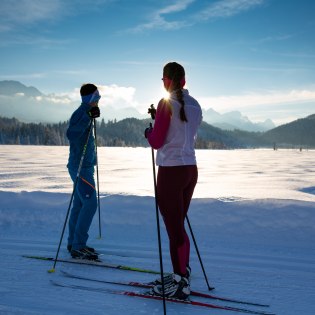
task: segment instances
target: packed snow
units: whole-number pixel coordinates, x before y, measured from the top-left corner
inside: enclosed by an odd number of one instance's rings
[[[215,304],[240,307],[286,315],[315,315],[315,150],[265,150],[233,150],[229,151],[197,150],[199,179],[189,213],[189,218],[210,284],[217,288],[210,294],[260,303],[271,304],[269,308],[240,305],[212,300],[198,300]],[[119,290],[144,291],[139,289],[66,278],[60,271],[102,280],[140,281],[147,282],[155,279],[156,275],[128,271],[62,263],[57,263],[54,274],[46,272],[54,266],[52,262],[27,259],[22,255],[35,255],[55,257],[72,191],[72,185],[66,169],[68,154],[68,147],[20,146],[3,146],[0,152],[0,282],[0,314],[28,315],[51,314],[103,314],[163,314],[163,302],[101,292],[62,288],[52,285],[50,279],[60,283]],[[98,147],[101,220],[101,231],[97,214],[91,226],[89,244],[102,253],[101,260],[110,263],[159,270],[159,259],[154,197],[151,148],[114,148]],[[167,314],[232,314],[242,314],[237,312],[166,303]],[[206,284],[194,246],[191,241],[192,290],[207,292]],[[161,228],[164,272],[171,271],[168,242],[163,223],[160,218]],[[66,248],[67,230],[60,251],[59,258],[69,258]]]

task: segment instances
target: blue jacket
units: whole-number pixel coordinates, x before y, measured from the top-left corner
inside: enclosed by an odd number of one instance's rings
[[[88,114],[87,111],[91,108],[89,104],[82,103],[74,112],[71,117],[68,129],[66,134],[70,144],[69,160],[67,166],[70,169],[77,171],[83,151],[84,146],[87,140],[89,129],[91,123],[91,119]],[[95,145],[94,142],[93,129],[90,134],[82,167],[93,167],[96,163]]]

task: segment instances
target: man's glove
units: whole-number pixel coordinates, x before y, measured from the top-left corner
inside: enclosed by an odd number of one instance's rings
[[[145,138],[148,138],[148,134],[152,131],[153,128],[151,126],[147,128],[146,128],[144,132],[144,134]]]
[[[100,117],[100,110],[98,106],[94,107],[93,107],[89,110],[87,112],[91,119],[92,118],[96,118]]]
[[[151,116],[152,120],[154,120],[156,115],[156,110],[153,104],[152,103],[148,109],[148,112]]]

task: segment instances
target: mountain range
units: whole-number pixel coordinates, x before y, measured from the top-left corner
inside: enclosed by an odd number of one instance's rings
[[[21,83],[17,81],[11,81],[5,80],[7,81],[0,81],[0,95],[11,96],[17,96],[17,95],[21,96],[32,97],[41,96],[43,95],[37,88],[33,87],[28,87]]]
[[[70,104],[66,106],[60,106],[62,99],[54,95],[45,95],[35,87],[29,87],[17,81],[0,81],[0,116],[9,117],[14,117],[22,121],[31,122],[36,122],[55,123],[67,120],[70,116],[72,112],[77,106],[77,102],[68,100]],[[237,129],[241,130],[254,132],[259,131],[266,131],[275,128],[275,125],[271,119],[268,119],[263,122],[258,123],[252,122],[249,118],[238,111],[232,111],[227,113],[221,114],[211,109],[203,110],[203,120],[208,123],[223,130],[233,130]],[[131,118],[144,119],[148,117],[147,114],[141,114],[135,107],[116,108],[113,106],[106,105],[104,111],[105,120],[114,120],[119,121],[126,118]]]
[[[268,119],[262,122],[256,123],[252,122],[248,117],[243,115],[238,111],[233,111],[222,114],[219,113],[210,108],[207,110],[203,110],[203,120],[208,123],[212,125],[221,129],[227,130],[231,130],[238,129],[248,131],[266,131],[272,129],[276,127],[272,120]]]

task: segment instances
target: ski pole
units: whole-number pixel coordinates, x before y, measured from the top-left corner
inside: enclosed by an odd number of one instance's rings
[[[200,263],[204,276],[209,292],[210,291],[214,289],[214,287],[211,287],[209,284],[208,280],[203,264],[199,250],[197,244],[194,234],[192,230],[192,228],[187,214],[186,216],[186,220],[188,224],[190,231],[194,244],[196,250]]]
[[[55,272],[55,268],[59,253],[64,234],[69,215],[71,206],[76,188],[79,178],[82,166],[86,151],[92,127],[93,120],[91,120],[89,127],[88,133],[85,145],[84,145],[77,173],[73,188],[72,194],[70,200],[67,212],[62,231],[58,247],[56,255],[52,269],[48,270],[49,273],[51,273]]]
[[[166,306],[165,293],[164,295],[165,289],[164,291],[165,286],[164,281],[163,262],[162,254],[161,239],[160,230],[159,213],[158,209],[157,190],[156,176],[155,165],[154,150],[155,149],[151,148],[152,158],[153,171],[154,187],[155,200],[156,216],[157,224],[158,240],[159,252],[160,266],[160,270],[162,283],[163,301],[163,305],[164,315],[166,315]],[[150,127],[152,127],[152,125],[150,122]]]
[[[99,186],[99,172],[98,163],[97,142],[96,125],[96,121],[94,117],[93,121],[94,125],[94,130],[95,144],[96,162],[97,181],[97,198],[98,208],[99,226],[99,238],[100,240],[102,236],[101,231],[101,220],[100,203]]]

